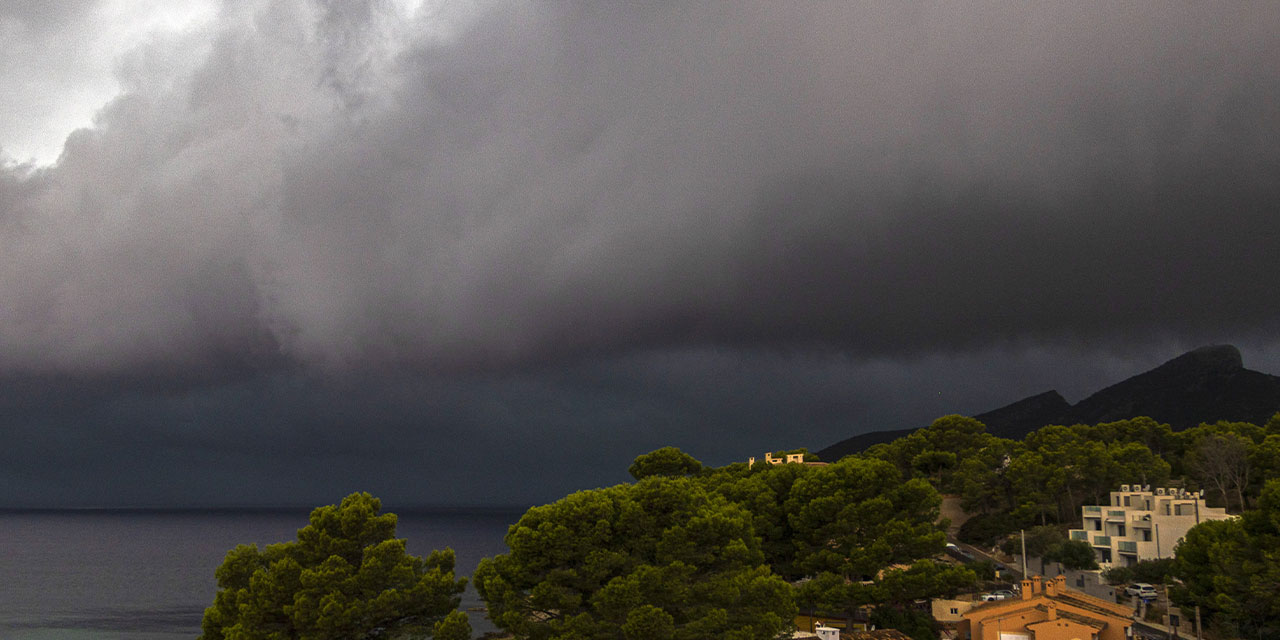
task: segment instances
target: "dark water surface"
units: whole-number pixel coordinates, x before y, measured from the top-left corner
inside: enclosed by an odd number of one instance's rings
[[[261,545],[295,539],[296,531],[307,524],[307,510],[144,510],[110,511],[0,511],[0,637],[6,640],[85,639],[173,640],[197,637],[203,611],[212,601],[216,588],[214,573],[228,550],[243,542]],[[506,551],[502,539],[508,525],[520,518],[520,510],[445,509],[399,512],[398,537],[407,539],[408,552],[424,557],[433,549],[451,547],[456,552],[458,573],[470,576],[480,559]],[[470,613],[476,634],[493,629],[481,613]],[[478,607],[481,603],[469,584],[462,607]]]

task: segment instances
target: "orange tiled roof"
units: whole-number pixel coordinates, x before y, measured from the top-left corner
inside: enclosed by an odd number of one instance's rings
[[[840,635],[842,640],[912,640],[912,638],[903,632],[893,629],[877,629],[879,630],[861,631],[842,631]]]

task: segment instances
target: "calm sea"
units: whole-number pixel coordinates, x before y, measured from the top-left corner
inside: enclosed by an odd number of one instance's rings
[[[211,603],[216,589],[214,573],[228,550],[241,543],[265,544],[290,540],[307,521],[307,510],[128,511],[0,512],[0,638],[7,640],[166,640],[189,639],[199,636],[202,611]],[[480,559],[506,551],[502,539],[508,525],[520,518],[520,510],[455,510],[400,512],[397,536],[406,539],[409,552],[423,557],[433,549],[451,547],[456,552],[458,572],[470,576]],[[482,613],[471,612],[471,619],[476,635],[494,629]],[[462,607],[480,607],[479,598],[469,584]]]

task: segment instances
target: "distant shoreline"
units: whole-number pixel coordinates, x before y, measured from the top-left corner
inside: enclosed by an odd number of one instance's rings
[[[113,507],[27,507],[0,506],[0,515],[24,515],[39,514],[62,515],[140,515],[219,514],[309,514],[315,506],[286,505],[282,506],[175,506],[141,507],[135,506]],[[384,508],[384,512],[408,515],[494,515],[523,514],[530,506],[506,505],[422,505],[416,506]]]

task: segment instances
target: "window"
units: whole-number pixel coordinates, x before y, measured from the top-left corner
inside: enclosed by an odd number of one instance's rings
[[[958,609],[957,607],[953,607],[950,609],[950,613],[954,615],[958,615]]]
[[[1117,537],[1124,537],[1126,534],[1125,524],[1119,524],[1117,527]]]
[[[1131,500],[1130,496],[1125,496],[1123,499],[1123,505],[1127,507],[1131,506]]]

